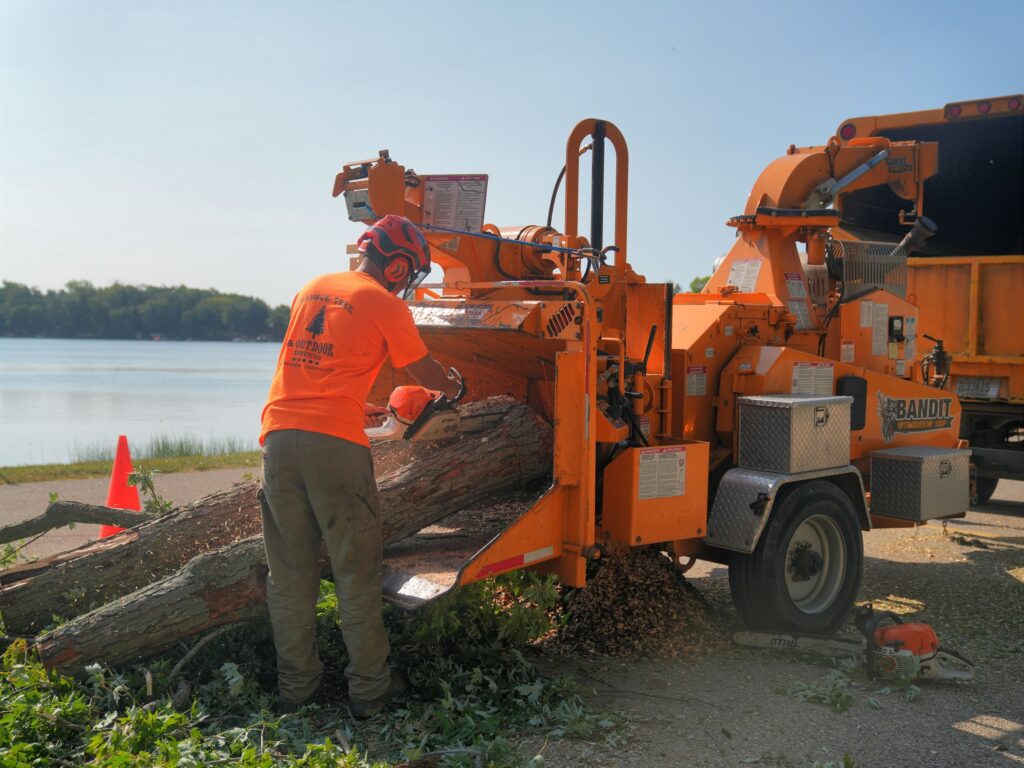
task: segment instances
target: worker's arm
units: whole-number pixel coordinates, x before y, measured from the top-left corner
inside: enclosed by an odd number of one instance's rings
[[[449,398],[454,399],[459,393],[462,381],[447,374],[439,362],[434,359],[431,355],[427,354],[418,360],[404,367],[404,369],[417,383],[426,388],[443,392]]]

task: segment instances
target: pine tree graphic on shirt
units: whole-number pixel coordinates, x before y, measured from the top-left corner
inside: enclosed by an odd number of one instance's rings
[[[305,330],[315,337],[323,333],[324,331],[325,315],[326,305],[324,305],[305,328]]]

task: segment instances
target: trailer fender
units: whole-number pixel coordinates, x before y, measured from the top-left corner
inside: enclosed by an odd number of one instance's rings
[[[865,500],[863,481],[860,472],[852,465],[795,474],[782,474],[742,468],[734,468],[727,471],[720,482],[708,519],[707,534],[703,540],[710,546],[747,554],[752,554],[768,523],[774,506],[784,489],[788,490],[811,480],[826,480],[838,486],[850,499],[857,511],[862,529],[869,530],[871,525]]]

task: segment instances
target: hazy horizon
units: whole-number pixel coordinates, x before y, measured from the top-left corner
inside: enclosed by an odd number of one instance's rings
[[[1024,2],[956,2],[867,3],[809,13],[804,5],[739,2],[721,8],[652,1],[632,4],[523,2],[496,8],[465,3],[240,3],[8,0],[0,3],[0,278],[48,290],[75,280],[207,288],[261,298],[273,306],[289,303],[297,288],[318,273],[346,268],[345,246],[361,232],[329,192],[341,165],[389,149],[395,159],[421,173],[489,173],[486,220],[503,226],[543,222],[571,127],[583,117],[607,118],[622,129],[630,148],[630,259],[637,273],[686,285],[729,248],[734,234],[723,221],[742,210],[758,173],[790,145],[823,144],[845,117],[936,108],[948,102],[1024,91],[1024,50],[1019,44]]]

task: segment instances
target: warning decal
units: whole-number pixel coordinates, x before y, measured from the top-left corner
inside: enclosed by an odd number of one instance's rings
[[[642,500],[685,495],[685,445],[640,448],[638,488],[638,499]]]
[[[707,366],[691,366],[686,368],[686,394],[689,396],[703,396],[707,394]]]
[[[796,273],[787,273],[784,274],[790,298],[795,299],[803,299],[807,297],[802,274]]]
[[[844,363],[853,363],[855,359],[855,342],[852,340],[841,340],[841,352],[840,361]]]
[[[869,300],[865,300],[860,303],[860,320],[859,324],[861,328],[872,328],[873,303]]]
[[[791,390],[792,394],[817,395],[833,395],[833,384],[834,364],[830,362],[795,362],[793,368]]]
[[[424,223],[435,226],[472,232],[479,232],[483,225],[488,176],[483,174],[472,175],[428,175],[420,177],[424,188],[423,209]]]
[[[873,306],[872,315],[872,355],[877,356],[885,356],[888,352],[888,305],[879,303]]]
[[[739,292],[748,293],[754,292],[762,263],[762,259],[738,259],[731,264],[729,275],[727,279],[727,284],[734,286]]]
[[[805,330],[815,327],[811,321],[807,306],[806,300],[789,300],[787,304],[791,314],[795,316],[797,321],[796,326],[796,330]]]

